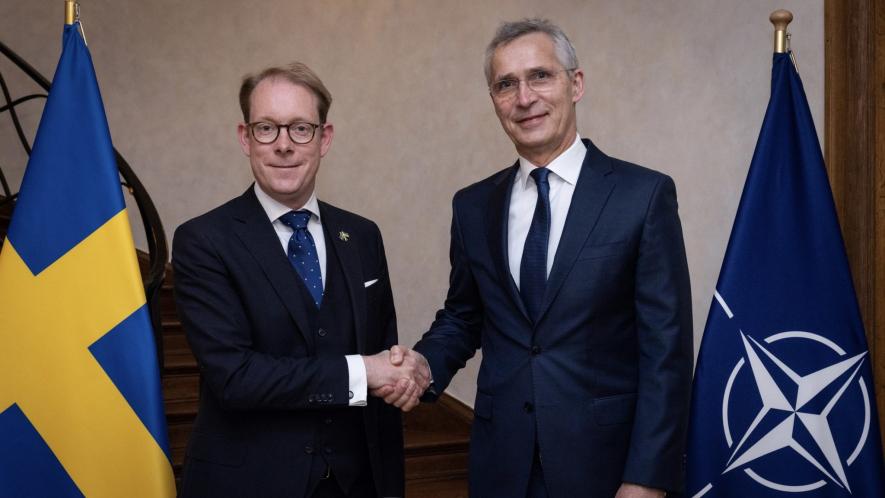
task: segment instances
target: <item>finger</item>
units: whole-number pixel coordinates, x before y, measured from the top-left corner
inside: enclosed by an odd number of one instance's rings
[[[370,394],[376,397],[383,398],[387,396],[395,391],[395,387],[390,385],[385,385],[378,388],[370,390]]]
[[[398,408],[403,404],[408,397],[403,394],[393,394],[384,398],[385,403],[395,406]]]
[[[407,404],[411,399],[416,398],[416,394],[417,386],[415,383],[410,381],[408,388],[404,394],[393,405],[401,408]]]
[[[414,380],[417,385],[418,389],[422,392],[428,388],[430,383],[430,379],[416,372]]]
[[[430,372],[419,366],[413,370],[412,374],[413,378],[419,385],[422,390],[428,387],[431,381]]]
[[[393,405],[398,408],[402,408],[408,401],[412,394],[414,383],[410,381],[409,387],[398,399],[394,401]]]
[[[392,365],[398,366],[402,364],[404,360],[405,356],[405,352],[402,347],[398,345],[394,345],[394,346],[390,348],[390,353],[389,360]]]
[[[425,357],[420,353],[416,351],[412,350],[410,356],[414,359],[415,363],[415,369],[423,378],[430,379],[432,374],[431,373],[429,364]]]
[[[400,379],[395,386],[387,386],[392,388],[392,390],[388,395],[384,397],[384,401],[389,404],[394,404],[406,395],[410,382],[408,379]]]
[[[407,412],[412,410],[414,408],[419,404],[420,404],[420,399],[417,397],[413,397],[408,400],[407,403],[405,403],[401,409],[403,412]]]
[[[424,363],[420,363],[417,370],[420,376],[424,379],[429,383],[431,378],[431,373],[428,365],[425,361]]]

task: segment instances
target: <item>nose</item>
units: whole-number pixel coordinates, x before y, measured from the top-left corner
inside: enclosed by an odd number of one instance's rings
[[[520,80],[518,85],[517,92],[517,101],[519,106],[524,107],[529,107],[537,98],[537,94],[529,85],[527,81]]]
[[[289,135],[288,130],[280,129],[277,139],[273,142],[273,146],[276,153],[281,154],[288,154],[294,150],[294,143]]]

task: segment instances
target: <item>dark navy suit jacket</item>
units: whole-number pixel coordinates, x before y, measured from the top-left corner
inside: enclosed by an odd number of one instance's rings
[[[679,491],[683,480],[683,456],[693,356],[690,286],[673,180],[663,174],[608,157],[586,139],[587,151],[551,271],[539,321],[532,324],[509,270],[507,244],[509,199],[518,164],[458,192],[453,201],[450,286],[443,310],[415,348],[428,358],[437,394],[446,388],[455,372],[481,347],[483,355],[478,378],[470,452],[470,494],[471,498],[524,497],[537,441],[549,495],[554,498],[612,497],[622,481]]]
[[[188,447],[181,496],[303,497],[311,466],[314,438],[324,410],[349,406],[348,371],[344,356],[317,356],[314,337],[298,286],[299,277],[288,261],[270,221],[251,188],[245,194],[204,215],[185,223],[175,233],[173,247],[176,300],[189,342],[201,368],[199,411]],[[326,249],[339,257],[353,308],[358,354],[374,354],[397,343],[396,321],[385,255],[379,230],[373,222],[320,201],[321,220],[333,243]],[[400,411],[371,396],[366,408],[347,408],[363,411],[372,473],[379,496],[403,496],[403,447]],[[379,280],[367,288],[364,283],[375,279]]]

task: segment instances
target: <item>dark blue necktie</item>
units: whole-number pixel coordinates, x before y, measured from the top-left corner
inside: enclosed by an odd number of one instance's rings
[[[531,319],[536,322],[542,305],[546,289],[547,273],[547,253],[550,225],[549,185],[548,180],[549,170],[543,167],[533,169],[531,175],[536,184],[538,193],[534,214],[525,243],[520,269],[520,293]]]
[[[322,303],[323,289],[322,278],[317,251],[313,238],[307,228],[311,213],[304,210],[287,212],[279,218],[281,222],[293,229],[293,233],[288,242],[288,257],[290,262],[300,276],[318,308]]]

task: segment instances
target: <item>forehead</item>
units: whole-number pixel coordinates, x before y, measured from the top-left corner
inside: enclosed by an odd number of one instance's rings
[[[537,32],[524,35],[498,47],[494,52],[491,63],[493,80],[510,75],[520,75],[533,69],[543,68],[554,69],[562,66],[556,55],[555,46],[551,37],[544,33]]]
[[[250,120],[263,119],[271,119],[278,122],[290,122],[297,119],[314,122],[318,119],[317,100],[312,91],[302,85],[294,83],[282,77],[270,77],[257,84],[250,97]]]

